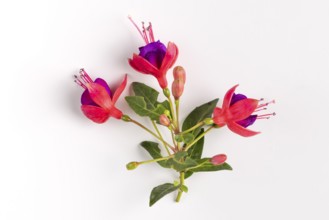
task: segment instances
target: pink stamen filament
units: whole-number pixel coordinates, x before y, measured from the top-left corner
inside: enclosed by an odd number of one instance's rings
[[[257,119],[269,119],[271,115],[272,116],[275,116],[276,115],[275,111],[274,113],[259,115],[258,114]]]
[[[86,77],[87,82],[93,82],[93,81],[83,68],[81,69],[80,70],[80,74],[83,75],[84,75],[85,79]]]
[[[74,82],[80,86],[85,89],[86,89],[88,88],[84,85],[83,81],[82,83],[81,81],[76,74],[75,76],[74,74],[75,79]]]
[[[145,27],[144,22],[142,22],[142,27],[144,38],[145,39],[147,44],[149,43],[149,40],[147,35],[147,31]]]
[[[263,110],[267,110],[267,108],[260,108],[262,109],[258,109],[253,112],[258,112]]]
[[[149,22],[149,27],[148,25],[147,29],[149,33],[149,37],[151,42],[152,42],[156,41],[154,40],[154,36],[151,22]]]
[[[141,36],[145,42],[147,44],[148,44],[148,40],[147,40],[142,32],[135,22],[133,20],[131,16],[128,16],[128,18],[133,24],[138,31]]]
[[[93,81],[90,77],[85,71],[83,68],[81,70],[80,68],[79,74],[80,74],[79,76],[75,75],[74,74],[75,79],[75,83],[76,83],[83,88],[86,89],[88,88],[89,83],[92,83]]]
[[[273,103],[274,105],[275,101],[276,100],[272,100],[272,101],[262,104],[258,105],[256,109],[263,108],[261,107],[267,106],[268,106],[268,105]],[[261,102],[263,99],[260,99]]]

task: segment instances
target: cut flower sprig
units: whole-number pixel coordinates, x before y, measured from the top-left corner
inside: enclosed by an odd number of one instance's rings
[[[176,192],[176,202],[179,202],[184,192],[187,193],[186,179],[199,172],[210,172],[233,169],[227,162],[227,156],[221,152],[208,158],[202,156],[206,136],[210,131],[219,132],[220,128],[226,127],[234,133],[242,137],[250,137],[261,133],[248,128],[260,119],[268,119],[276,113],[259,113],[267,110],[270,104],[275,104],[274,100],[267,102],[261,99],[248,98],[245,94],[236,93],[237,85],[228,90],[224,96],[222,105],[218,106],[218,99],[211,100],[193,109],[183,121],[180,116],[180,100],[183,96],[187,75],[185,69],[181,66],[174,66],[178,56],[178,47],[173,42],[169,42],[166,46],[155,38],[151,22],[146,28],[143,22],[140,29],[130,16],[130,20],[137,29],[143,40],[143,45],[139,48],[139,53],[133,53],[132,58],[128,59],[129,65],[138,72],[154,76],[162,91],[163,98],[159,97],[160,93],[155,89],[140,82],[130,83],[133,93],[125,97],[127,104],[138,116],[149,118],[153,127],[148,127],[133,117],[124,113],[124,110],[116,107],[116,103],[119,99],[128,82],[128,78],[125,74],[123,81],[114,92],[110,88],[104,79],[98,78],[93,80],[84,69],[80,70],[79,74],[75,76],[75,82],[84,89],[81,98],[81,110],[86,117],[97,123],[105,123],[109,118],[121,119],[121,121],[135,125],[151,135],[158,142],[146,140],[139,145],[150,154],[151,158],[146,160],[129,162],[125,167],[129,170],[133,170],[142,165],[157,163],[160,167],[175,170],[178,174],[177,179],[170,183],[165,183],[153,188],[150,195],[149,206],[153,205],[167,194]],[[172,67],[173,80],[170,89],[168,85],[167,73]],[[172,140],[166,140],[168,133]]]

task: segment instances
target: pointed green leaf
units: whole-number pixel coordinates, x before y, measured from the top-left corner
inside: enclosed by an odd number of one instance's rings
[[[192,127],[198,123],[202,121],[206,118],[211,117],[212,114],[214,109],[215,108],[218,101],[218,99],[215,99],[195,108],[186,118],[184,122],[183,121],[182,130],[184,131]],[[194,134],[194,135],[199,133],[201,128],[197,128],[191,133]]]
[[[159,144],[155,142],[147,141],[143,141],[143,142],[139,144],[150,154],[153,159],[155,159],[162,158],[161,151],[159,147],[158,146]],[[171,168],[169,167],[171,166],[167,165],[167,161],[158,161],[157,163],[161,166],[165,168]]]
[[[200,161],[205,161],[206,159],[206,162],[203,162],[202,165],[195,168],[192,168],[188,170],[191,172],[209,172],[213,171],[228,170],[232,170],[232,167],[227,163],[226,163],[219,165],[214,165],[208,160],[211,158],[205,158]]]
[[[186,171],[185,174],[184,178],[186,179],[193,175],[193,172],[191,171]]]
[[[177,190],[180,186],[175,186],[174,184],[170,183],[167,183],[160,185],[154,188],[153,189],[151,192],[149,204],[149,206],[151,206],[157,202],[159,200],[166,195]]]
[[[188,151],[189,156],[193,159],[200,159],[202,155],[204,143],[204,138],[206,137],[202,137],[200,140],[193,145],[191,147]],[[203,133],[204,131],[203,127],[200,131],[200,132],[197,137]]]
[[[174,158],[172,158],[167,161],[167,165],[170,165],[171,167],[172,168],[179,172],[186,170],[186,169],[194,167],[198,165],[198,163],[194,160],[188,157],[184,159],[186,160],[178,160]]]
[[[128,104],[135,112],[137,114],[141,116],[147,116],[151,118],[151,120],[159,120],[159,116],[165,111],[165,108],[161,105],[157,105],[157,107],[156,108],[151,110],[147,108],[147,105],[145,101],[144,97],[140,96],[127,96],[125,98]]]
[[[183,142],[187,144],[191,143],[194,139],[194,135],[190,133],[185,133],[187,134],[177,135],[175,136],[175,140],[178,142]]]
[[[160,104],[165,108],[170,111],[170,105],[168,100],[166,100],[160,103],[157,104]]]
[[[146,103],[147,109],[149,109],[151,110],[156,108],[157,100],[159,93],[159,92],[152,88],[142,83],[137,82],[133,82],[132,84],[132,88],[136,96],[143,96]]]
[[[175,160],[179,160],[186,156],[187,156],[187,152],[184,151],[180,151],[174,154],[174,158]]]

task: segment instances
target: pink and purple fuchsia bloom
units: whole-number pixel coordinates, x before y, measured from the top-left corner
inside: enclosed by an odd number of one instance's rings
[[[74,81],[85,90],[81,97],[81,105],[82,103],[81,109],[85,116],[91,120],[97,123],[103,123],[109,119],[109,117],[113,117],[117,119],[121,119],[122,115],[123,115],[121,111],[115,107],[115,104],[121,94],[125,88],[127,83],[127,74],[123,81],[116,91],[112,95],[112,91],[104,79],[98,78],[94,81],[91,79],[84,69],[81,69],[78,76],[75,75],[76,80]]]
[[[234,94],[237,84],[226,93],[224,98],[222,108],[216,107],[213,114],[213,120],[215,124],[221,127],[227,125],[229,129],[233,132],[242,136],[247,137],[253,136],[261,132],[252,131],[246,128],[251,125],[258,119],[266,119],[276,114],[275,113],[258,115],[256,112],[266,110],[265,106],[275,102],[273,101],[267,103],[259,104],[263,99],[260,100],[248,98],[242,94]]]
[[[142,37],[146,45],[139,48],[139,53],[138,55],[134,53],[132,59],[129,59],[129,63],[131,67],[135,69],[135,70],[144,74],[148,74],[153,75],[157,80],[162,89],[167,88],[168,85],[166,77],[166,74],[169,68],[173,66],[178,56],[178,48],[174,43],[170,42],[168,43],[167,47],[159,41],[155,41],[151,22],[146,29],[143,22],[141,31],[131,17],[129,18],[138,31]]]

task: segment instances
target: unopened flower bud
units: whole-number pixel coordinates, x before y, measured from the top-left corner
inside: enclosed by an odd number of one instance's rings
[[[171,123],[169,119],[166,114],[162,114],[161,116],[160,114],[159,120],[160,124],[166,126],[167,128],[170,124]]]
[[[184,89],[184,84],[182,82],[178,81],[173,81],[172,86],[172,93],[176,101],[177,100],[178,100],[182,94]]]
[[[178,66],[173,69],[174,80],[172,84],[172,93],[175,99],[176,100],[180,99],[179,98],[182,94],[184,90],[184,86],[186,78],[185,70],[180,66]]]
[[[170,111],[166,109],[164,112],[164,113],[166,116],[170,117]]]
[[[186,80],[186,73],[183,67],[179,66],[176,66],[173,71],[174,80],[178,80],[183,82],[184,84]]]
[[[129,170],[133,170],[137,168],[139,164],[140,163],[133,161],[135,162],[131,162],[126,165],[126,168]]]
[[[228,157],[224,154],[219,154],[214,156],[213,156],[210,161],[213,165],[220,165],[224,163],[225,163],[225,162],[227,158]]]

